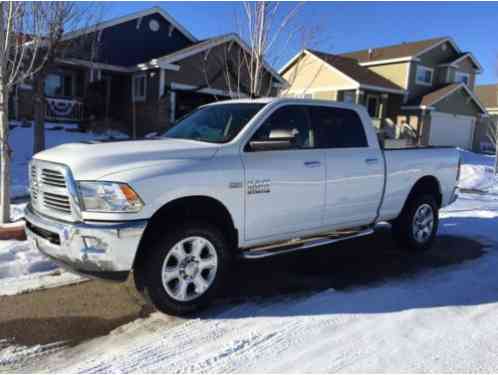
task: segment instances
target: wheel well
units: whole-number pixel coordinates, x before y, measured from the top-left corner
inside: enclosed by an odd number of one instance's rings
[[[193,219],[206,220],[218,226],[222,231],[228,235],[227,239],[233,248],[238,248],[238,233],[228,209],[219,201],[213,198],[204,196],[191,196],[174,200],[161,207],[151,218],[141,239],[134,263],[134,269],[138,266],[147,250],[150,246],[164,231],[185,221]]]
[[[442,201],[442,196],[439,181],[433,176],[424,176],[418,180],[412,188],[406,200],[405,205],[413,198],[421,194],[429,194],[434,195],[435,200],[439,207],[441,207]]]

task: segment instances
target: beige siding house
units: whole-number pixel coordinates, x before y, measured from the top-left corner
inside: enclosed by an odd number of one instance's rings
[[[449,145],[472,149],[479,149],[479,141],[474,135],[480,134],[487,115],[487,111],[474,93],[475,76],[483,70],[471,52],[462,52],[451,38],[438,38],[352,52],[337,55],[309,50],[302,51],[292,59],[279,71],[290,85],[281,95],[300,96],[354,102],[366,106],[380,132],[389,138],[403,139],[405,143],[416,143],[430,145]]]

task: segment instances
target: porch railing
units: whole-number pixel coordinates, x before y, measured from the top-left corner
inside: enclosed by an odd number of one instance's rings
[[[46,112],[45,119],[49,121],[66,121],[79,122],[83,120],[84,116],[83,103],[80,101],[75,99],[53,98],[46,98]]]

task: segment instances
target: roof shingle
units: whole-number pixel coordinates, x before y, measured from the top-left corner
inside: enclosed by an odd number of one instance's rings
[[[307,50],[311,53],[356,81],[360,84],[380,87],[393,90],[398,90],[403,91],[403,88],[367,68],[360,66],[356,60],[354,59],[313,50]]]
[[[357,60],[362,63],[384,60],[414,56],[429,47],[448,38],[446,37],[435,38],[393,45],[383,47],[373,48],[356,51],[341,54],[341,56],[352,58]]]
[[[498,107],[498,84],[491,84],[489,85],[484,85],[476,86],[475,91],[477,96],[483,105],[487,108]]]
[[[453,83],[439,88],[423,96],[416,97],[406,103],[407,106],[431,106],[449,93],[457,87],[461,85],[460,83]]]

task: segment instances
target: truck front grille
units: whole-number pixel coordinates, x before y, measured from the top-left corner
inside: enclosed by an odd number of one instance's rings
[[[42,168],[41,179],[41,180],[45,185],[66,188],[66,183],[63,174],[58,171],[44,168]]]
[[[31,204],[33,208],[43,214],[60,219],[71,221],[75,220],[73,205],[68,186],[69,181],[67,181],[69,175],[67,167],[58,164],[33,160],[30,166],[30,186]]]

